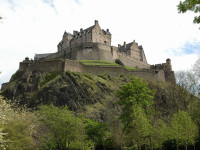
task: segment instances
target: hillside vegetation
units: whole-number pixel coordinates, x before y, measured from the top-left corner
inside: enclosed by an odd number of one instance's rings
[[[14,117],[6,122],[8,125],[4,126],[3,123],[1,126],[4,145],[12,148],[12,144],[7,141],[11,140],[20,143],[20,138],[11,138],[14,130],[18,130],[19,127],[23,127],[20,137],[28,140],[30,149],[89,149],[93,147],[97,149],[175,149],[183,147],[194,148],[191,146],[198,142],[197,138],[198,129],[195,125],[199,123],[198,114],[198,108],[200,104],[197,98],[178,85],[173,85],[163,82],[147,82],[132,76],[127,77],[122,74],[118,77],[113,77],[108,74],[97,75],[70,72],[56,73],[58,72],[47,73],[43,73],[36,71],[31,73],[18,71],[12,77],[8,85],[2,92],[4,99],[8,99],[10,106],[4,105],[11,111],[9,114],[15,113],[24,116],[19,119],[19,125],[14,123]],[[188,136],[187,133],[181,134],[185,128],[193,128],[193,131],[186,131],[190,133],[194,135]],[[191,122],[189,127],[182,126],[183,122]],[[181,125],[178,128],[183,130],[176,132],[177,125]],[[27,149],[26,145],[19,145],[19,147],[23,146]],[[185,119],[181,122],[178,118]],[[138,124],[133,124],[135,120]],[[27,119],[27,113],[30,114]],[[178,133],[180,138],[176,137]],[[190,137],[188,140],[185,137]],[[2,110],[8,110],[4,108]]]

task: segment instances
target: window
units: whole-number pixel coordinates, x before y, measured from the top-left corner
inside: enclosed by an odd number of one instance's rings
[[[107,43],[108,42],[104,41],[104,44],[107,45]]]

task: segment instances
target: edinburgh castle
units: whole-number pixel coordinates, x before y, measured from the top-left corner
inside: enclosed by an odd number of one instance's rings
[[[134,41],[129,43],[124,42],[121,46],[119,43],[117,47],[111,45],[112,34],[110,33],[109,29],[105,30],[100,27],[99,23],[95,20],[94,25],[84,30],[81,28],[79,32],[77,31],[73,31],[73,35],[67,32],[64,32],[62,39],[57,46],[58,50],[54,53],[39,54],[35,54],[34,60],[30,60],[27,58],[22,62],[20,62],[19,71],[25,71],[24,78],[28,78],[29,75],[31,75],[32,71],[51,72],[58,72],[69,71],[83,73],[102,74],[106,73],[113,76],[128,75],[140,77],[146,80],[155,81],[159,81],[171,83],[176,83],[175,78],[173,70],[172,72],[171,60],[167,59],[165,63],[153,65],[148,64],[143,48],[143,47]],[[121,65],[103,65],[99,66],[91,65],[86,65],[80,61],[83,60],[89,60],[104,61],[116,63]],[[129,70],[125,66],[136,69]],[[2,84],[3,89],[7,84]]]

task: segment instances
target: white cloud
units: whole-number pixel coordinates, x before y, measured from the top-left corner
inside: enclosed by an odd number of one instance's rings
[[[0,0],[0,13],[5,19],[0,22],[0,70],[3,72],[0,76],[0,82],[4,82],[8,81],[12,73],[18,69],[18,63],[23,60],[26,56],[33,58],[35,53],[42,53],[55,52],[57,49],[57,43],[61,40],[64,30],[71,33],[75,30],[79,30],[81,28],[86,28],[94,24],[94,20],[99,20],[100,26],[105,29],[109,28],[112,35],[112,44],[116,45],[125,41],[130,42],[134,40],[140,45],[143,45],[149,64],[162,63],[169,57],[171,58],[174,70],[178,70],[188,68],[195,61],[197,57],[195,54],[187,55],[183,53],[180,57],[177,54],[175,58],[173,51],[178,52],[182,52],[181,49],[185,43],[196,43],[200,42],[199,36],[200,34],[199,25],[195,25],[192,23],[194,14],[190,13],[184,14],[178,14],[177,7],[178,1],[172,0],[153,0],[149,1],[145,0],[81,0],[33,0],[18,0],[16,1]]]

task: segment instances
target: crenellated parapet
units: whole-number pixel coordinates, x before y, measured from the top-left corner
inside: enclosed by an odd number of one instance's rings
[[[169,57],[166,61],[166,63],[151,65],[150,67],[151,69],[156,71],[163,70],[165,75],[166,80],[167,82],[176,83],[174,72],[175,71],[172,71],[171,59],[170,61]]]

